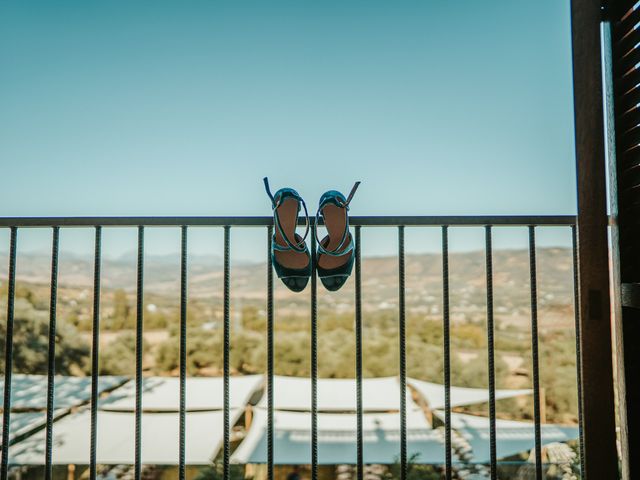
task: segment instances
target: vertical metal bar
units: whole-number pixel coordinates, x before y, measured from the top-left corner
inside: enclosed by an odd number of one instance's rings
[[[17,227],[11,227],[8,281],[7,316],[5,347],[3,414],[2,445],[0,471],[0,480],[7,480],[8,472],[8,453],[10,440],[10,423],[12,370],[13,356],[12,358],[13,346],[14,314],[15,288],[16,262],[17,250]]]
[[[181,226],[181,281],[180,310],[180,377],[179,438],[179,480],[185,480],[186,469],[185,464],[186,421],[185,417],[186,405],[186,374],[187,352],[187,269],[187,226]]]
[[[317,413],[317,384],[318,372],[317,349],[317,291],[316,262],[315,255],[312,255],[311,262],[312,269],[311,276],[311,376],[311,421],[311,480],[318,480],[318,436]],[[311,252],[316,252],[316,241],[315,228],[311,228]]]
[[[443,338],[444,360],[444,377],[445,399],[445,476],[446,480],[452,480],[451,423],[451,367],[450,344],[450,303],[449,280],[449,254],[448,225],[442,226],[442,258],[443,292]]]
[[[273,400],[274,390],[273,386],[274,374],[274,322],[273,299],[273,268],[271,254],[273,235],[273,226],[269,226],[267,230],[268,237],[267,244],[267,344],[267,399],[268,411],[267,434],[267,445],[268,467],[267,476],[268,480],[274,480],[274,429]]]
[[[582,386],[581,355],[580,315],[580,309],[578,269],[577,231],[574,224],[571,228],[572,238],[573,270],[574,317],[575,321],[576,353],[576,364],[577,382],[579,434],[579,450],[581,474],[581,479],[585,474],[585,469],[583,423],[583,416],[582,399],[583,393]]]
[[[486,273],[487,313],[488,365],[489,389],[490,436],[490,448],[491,480],[497,480],[497,475],[496,429],[495,384],[495,361],[494,338],[493,286],[492,240],[492,226],[485,225]]]
[[[541,427],[540,383],[539,368],[538,312],[537,295],[537,277],[536,252],[535,227],[530,225],[528,229],[529,237],[530,282],[531,306],[532,364],[533,376],[534,425],[535,442],[536,480],[542,480],[543,473],[542,468]]]
[[[230,424],[229,401],[229,385],[230,363],[230,227],[225,225],[224,230],[224,308],[224,357],[223,361],[224,379],[224,461],[223,472],[225,480],[230,480]]]
[[[91,393],[91,422],[90,445],[90,480],[97,480],[97,474],[96,457],[97,455],[97,413],[99,390],[98,391],[99,369],[99,340],[100,318],[100,300],[101,258],[101,239],[102,227],[98,225],[95,229],[94,262],[93,304],[92,339],[92,346]]]
[[[362,387],[362,328],[361,289],[361,227],[356,225],[355,230],[355,325],[356,347],[356,398],[357,420],[357,480],[363,480],[364,476],[363,451],[363,422]]]
[[[142,396],[143,381],[142,372],[143,350],[143,323],[144,287],[143,283],[144,265],[144,226],[138,226],[137,274],[136,315],[136,355],[135,378],[136,389],[135,428],[135,453],[134,476],[135,480],[141,480],[141,458]]]
[[[57,283],[58,277],[59,237],[59,227],[55,226],[53,229],[52,246],[51,269],[50,292],[50,313],[48,339],[48,364],[47,387],[46,431],[45,480],[52,480],[52,457],[53,435],[53,419],[55,392],[55,356],[56,334]]]
[[[400,397],[400,479],[405,480],[408,472],[407,463],[407,442],[406,409],[406,339],[405,296],[405,226],[398,226],[398,238],[399,280],[399,351]]]

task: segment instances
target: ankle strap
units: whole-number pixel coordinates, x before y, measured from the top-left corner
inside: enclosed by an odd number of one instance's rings
[[[355,244],[353,240],[353,236],[350,234],[348,224],[340,244],[336,249],[332,250],[328,250],[324,248],[320,241],[317,245],[318,253],[330,256],[336,257],[345,255],[353,250],[354,250]],[[348,238],[349,240],[345,247],[345,243]]]
[[[295,243],[291,242],[282,228],[277,208],[279,204],[274,207],[274,224],[276,229],[280,234],[288,247],[283,247],[279,245],[274,241],[274,248],[281,251],[293,250],[299,252],[304,252],[306,249],[306,239],[309,233],[310,227],[310,223],[306,205],[303,199],[299,198],[298,201],[301,203],[304,210],[305,218],[305,232],[300,241]],[[298,206],[298,213],[300,209],[300,206]],[[296,214],[296,223],[298,217]]]
[[[268,177],[264,177],[263,180],[263,181],[265,188],[267,194],[271,200],[272,204],[272,207],[275,208],[275,200],[273,195],[271,192],[269,184]]]
[[[358,188],[361,183],[360,181],[356,181],[349,194],[343,206],[347,208],[353,198]]]
[[[285,242],[286,246],[280,246],[274,241],[274,249],[281,251],[293,250],[299,252],[303,252],[307,249],[305,244],[310,228],[310,223],[306,204],[300,195],[292,189],[287,189],[287,196],[295,199],[298,203],[298,213],[300,212],[300,203],[304,210],[306,228],[303,236],[300,242],[295,242],[295,237],[293,242],[289,239],[282,228],[277,208],[280,206],[282,198],[286,196],[283,194],[277,195],[284,190],[277,191],[275,196],[271,193],[268,178],[264,176],[263,181],[267,194],[271,200],[274,214],[274,225],[276,230],[282,237]],[[296,214],[296,224],[298,216]]]
[[[349,226],[349,218],[346,214],[346,222],[344,231],[339,245],[334,250],[326,250],[319,241],[318,246],[318,250],[320,253],[332,256],[341,256],[351,251],[354,247],[353,239],[350,235]],[[349,205],[355,194],[361,182],[360,181],[356,181],[344,203],[340,197],[344,198],[341,193],[337,192],[333,196],[333,200],[336,205],[347,210],[349,209]],[[330,202],[328,200],[321,203],[316,214],[316,218],[314,227],[316,236],[318,238],[317,230],[320,217],[324,219],[324,215],[322,211],[325,204]],[[346,243],[349,238],[349,242],[347,245]]]

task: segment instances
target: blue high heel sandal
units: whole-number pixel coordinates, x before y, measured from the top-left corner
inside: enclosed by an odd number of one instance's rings
[[[347,198],[340,192],[333,190],[325,192],[320,199],[315,224],[317,239],[317,228],[321,216],[326,227],[328,235],[318,243],[317,252],[317,273],[323,285],[330,291],[337,291],[345,284],[352,271],[355,258],[354,252],[355,242],[349,230],[348,212],[350,203],[360,183],[356,182]]]
[[[309,231],[309,219],[306,204],[300,195],[294,190],[290,188],[282,188],[272,195],[269,187],[268,178],[263,179],[266,191],[272,203],[274,222],[274,233],[271,245],[271,258],[276,274],[289,289],[295,292],[303,291],[309,280],[311,273],[311,255],[305,241]],[[306,220],[306,226],[305,233],[302,237],[295,232],[301,207],[303,208]]]

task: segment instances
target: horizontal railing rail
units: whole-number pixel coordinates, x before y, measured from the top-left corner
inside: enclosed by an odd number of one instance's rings
[[[273,218],[269,216],[188,216],[166,217],[161,216],[123,217],[104,216],[106,217],[0,217],[0,227],[89,227],[93,226],[116,227],[130,227],[147,226],[151,227],[208,226],[256,227],[273,225]],[[496,216],[350,216],[349,222],[353,226],[380,227],[407,226],[483,226],[487,225],[500,226],[570,226],[575,224],[577,218],[572,215],[544,215],[538,216],[516,215],[500,215]],[[301,216],[299,223],[304,225],[304,220]],[[315,222],[315,218],[310,218],[311,224]]]
[[[230,231],[237,227],[264,227],[266,232],[267,288],[266,304],[267,324],[267,473],[270,480],[274,479],[274,432],[273,415],[274,341],[273,334],[274,320],[273,271],[270,252],[273,235],[272,217],[201,217],[187,216],[179,217],[0,217],[0,226],[11,229],[9,256],[2,449],[0,480],[6,480],[8,475],[11,413],[11,387],[15,286],[18,231],[23,228],[48,227],[53,229],[48,364],[48,401],[45,479],[52,479],[53,415],[58,258],[60,247],[60,229],[74,227],[92,227],[95,233],[91,366],[92,370],[91,421],[89,471],[91,480],[97,479],[96,444],[98,396],[98,354],[99,346],[102,237],[103,227],[137,227],[136,332],[136,355],[135,384],[136,388],[134,474],[136,480],[141,478],[142,351],[144,320],[144,233],[146,227],[179,227],[181,231],[179,378],[180,382],[179,437],[175,445],[179,452],[179,479],[185,479],[185,418],[186,384],[188,233],[189,227],[222,227],[224,231],[223,321],[224,389],[224,417],[223,450],[224,479],[230,478],[231,429],[229,411],[230,341]],[[494,227],[525,227],[528,231],[533,389],[535,438],[535,464],[536,478],[541,480],[543,473],[541,430],[541,410],[538,337],[538,312],[536,258],[536,228],[541,227],[565,227],[571,229],[573,254],[574,302],[578,299],[576,253],[576,217],[569,215],[551,216],[356,216],[349,218],[355,233],[355,337],[357,441],[357,479],[363,480],[362,325],[362,310],[361,229],[371,227],[396,227],[398,236],[398,297],[400,397],[400,472],[402,480],[408,476],[407,442],[405,292],[405,227],[436,227],[441,228],[443,305],[442,311],[445,406],[445,457],[443,461],[445,478],[453,478],[456,461],[452,454],[451,399],[451,362],[449,256],[449,227],[484,227],[485,246],[490,444],[490,477],[497,479],[496,422],[496,397],[492,236]],[[318,410],[317,395],[318,365],[317,288],[315,260],[312,263],[310,315],[311,325],[311,478],[318,479]],[[577,364],[580,369],[579,311],[575,308]],[[311,229],[311,251],[316,247],[315,229]],[[579,403],[580,444],[582,448],[582,414]],[[577,381],[579,399],[581,394],[581,379],[578,370]]]

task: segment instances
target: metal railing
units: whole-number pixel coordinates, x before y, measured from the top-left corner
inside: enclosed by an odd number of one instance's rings
[[[3,422],[0,480],[8,478],[10,436],[13,340],[17,245],[19,229],[31,227],[50,227],[53,232],[52,240],[46,431],[45,479],[52,479],[53,415],[58,258],[60,229],[68,227],[92,227],[95,231],[91,364],[92,368],[89,472],[91,480],[98,478],[96,461],[98,396],[98,358],[99,348],[102,233],[104,227],[137,227],[136,346],[135,384],[136,388],[134,472],[136,480],[141,478],[142,349],[143,342],[144,266],[144,234],[147,227],[179,227],[181,231],[179,374],[180,383],[179,438],[179,480],[185,480],[186,347],[187,333],[188,263],[187,238],[189,227],[220,227],[224,229],[224,281],[223,292],[224,342],[224,424],[223,447],[224,478],[230,478],[230,407],[229,402],[230,348],[230,234],[232,229],[242,227],[264,227],[267,235],[267,415],[267,471],[269,480],[274,479],[274,425],[273,421],[274,323],[273,270],[269,253],[273,235],[272,217],[17,217],[0,219],[0,226],[10,229]],[[453,477],[451,412],[451,338],[449,264],[449,227],[484,226],[485,240],[490,448],[490,474],[492,479],[497,479],[496,426],[496,395],[492,239],[494,227],[527,227],[529,236],[529,261],[531,308],[531,333],[535,439],[535,470],[537,480],[543,476],[542,458],[536,254],[536,227],[563,227],[571,229],[573,254],[574,302],[578,299],[577,275],[576,220],[575,216],[395,216],[357,217],[349,218],[355,232],[355,320],[357,447],[357,479],[363,480],[362,319],[361,229],[372,227],[396,227],[398,236],[398,262],[400,406],[400,479],[407,478],[408,468],[407,449],[406,382],[405,227],[437,227],[441,229],[442,251],[444,388],[445,392],[445,476],[449,480]],[[318,480],[318,405],[317,400],[318,358],[317,291],[316,266],[312,259],[312,275],[310,284],[311,360],[311,479]],[[581,395],[579,309],[574,307],[576,324],[577,382],[579,399]],[[584,450],[582,430],[583,418],[579,400],[578,409],[581,454]],[[311,250],[316,246],[315,229],[311,228]]]

